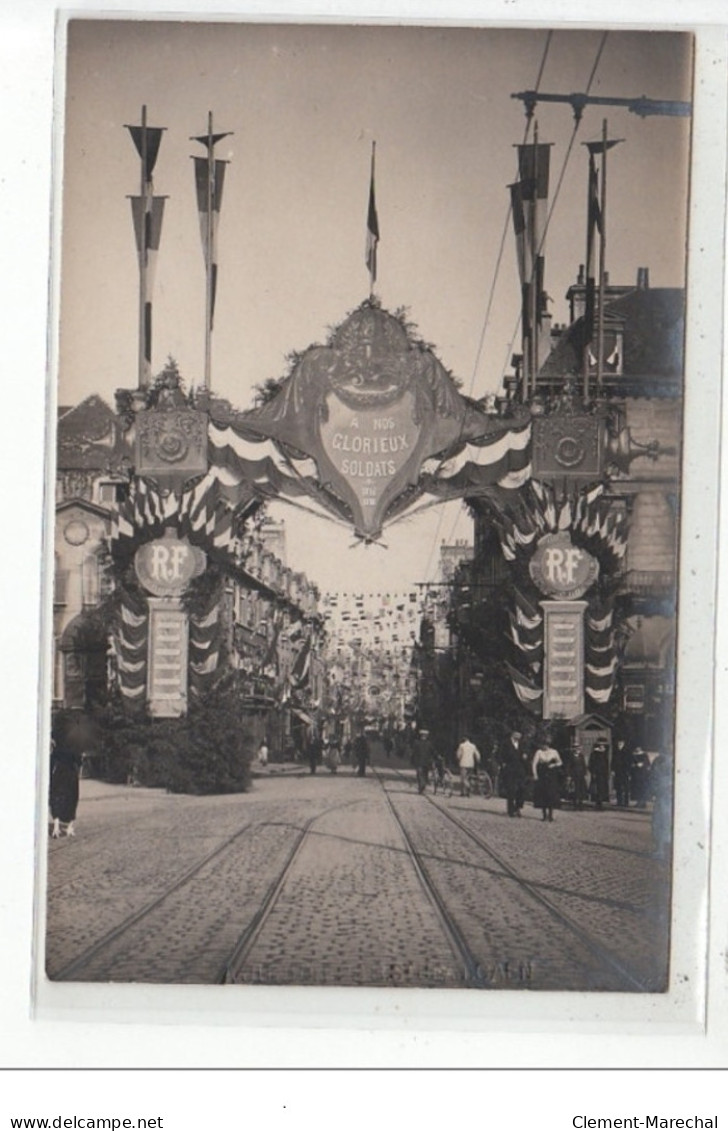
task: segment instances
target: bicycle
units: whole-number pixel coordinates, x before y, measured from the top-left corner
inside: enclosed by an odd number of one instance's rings
[[[485,770],[474,769],[468,772],[467,781],[467,791],[466,796],[471,794],[482,797],[484,799],[491,799],[495,794],[495,790],[493,781],[489,773]]]
[[[455,785],[455,780],[454,776],[448,768],[444,766],[433,766],[430,781],[433,794],[436,795],[439,793],[446,798],[450,798],[453,793]]]

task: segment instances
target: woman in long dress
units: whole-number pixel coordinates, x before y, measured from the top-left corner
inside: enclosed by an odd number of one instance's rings
[[[532,761],[532,770],[535,781],[534,794],[534,806],[542,809],[542,821],[553,821],[553,809],[558,805],[560,797],[560,781],[563,762],[557,750],[549,745],[548,739],[544,739],[539,744]]]

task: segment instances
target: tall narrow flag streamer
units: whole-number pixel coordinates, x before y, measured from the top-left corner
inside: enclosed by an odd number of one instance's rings
[[[524,375],[534,389],[539,357],[539,333],[542,315],[545,307],[543,245],[546,232],[550,168],[550,143],[540,143],[536,141],[517,146],[519,180],[510,186],[512,210],[522,288],[522,324]]]
[[[375,196],[375,141],[372,145],[371,166],[370,187],[368,207],[365,261],[370,275],[370,295],[373,289],[377,274],[377,247],[380,237]]]
[[[591,347],[595,334],[595,325],[598,316],[603,327],[604,283],[604,256],[606,236],[605,230],[606,152],[624,139],[608,139],[604,135],[602,140],[584,143],[589,153],[588,170],[586,270],[585,289],[585,302],[583,324],[583,363],[584,395],[589,396],[589,371],[594,361]],[[597,369],[601,371],[603,342],[603,333],[599,334]],[[595,265],[595,235],[599,234],[599,263]],[[601,156],[601,166],[597,168],[595,156]],[[597,290],[601,299],[597,305]],[[597,272],[600,281],[597,286]]]
[[[139,335],[138,384],[140,388],[149,384],[151,380],[152,332],[152,308],[151,295],[156,256],[160,244],[162,223],[166,197],[155,196],[152,177],[158,154],[164,128],[147,126],[146,115],[147,108],[143,105],[141,126],[126,126],[141,160],[141,182],[140,195],[130,197],[139,268]]]
[[[219,141],[230,135],[230,131],[214,134],[213,129],[212,112],[208,116],[208,133],[190,138],[206,146],[207,154],[203,157],[193,156],[196,192],[206,276],[205,343],[204,387],[209,389],[211,385],[211,345],[217,287],[217,234],[222,198],[226,162],[215,158],[214,147]]]

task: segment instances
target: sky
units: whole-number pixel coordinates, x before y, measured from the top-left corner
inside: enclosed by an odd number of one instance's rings
[[[376,141],[376,193],[380,235],[376,294],[388,311],[404,307],[421,335],[472,396],[497,390],[518,342],[519,289],[514,242],[508,219],[508,184],[515,179],[515,149],[525,131],[523,104],[509,95],[535,86],[542,66],[541,92],[586,91],[598,96],[690,100],[690,38],[676,34],[623,32],[548,30],[76,19],[68,25],[63,161],[57,205],[61,214],[58,401],[67,405],[95,392],[112,402],[114,389],[137,385],[138,271],[128,196],[139,191],[139,161],[125,124],[139,124],[144,104],[149,125],[165,127],[154,176],[155,192],[168,197],[154,284],[153,373],[173,355],[188,386],[200,383],[204,356],[204,270],[190,156],[203,151],[190,137],[205,132],[210,111],[216,132],[231,131],[215,151],[228,162],[218,237],[219,274],[212,362],[212,389],[241,409],[252,406],[256,385],[287,373],[287,356],[326,337],[370,293],[364,253],[372,141]],[[610,153],[607,264],[613,282],[632,282],[639,266],[649,266],[652,287],[684,284],[689,119],[635,116],[622,109],[588,107],[570,153],[573,117],[568,105],[540,104],[537,115],[539,140],[552,142],[551,215],[546,246],[546,281],[554,321],[567,321],[565,293],[585,255],[586,157],[580,142],[599,138],[606,114],[610,134],[626,141]],[[435,577],[440,541],[472,536],[472,524],[461,504],[452,503],[404,520],[385,531],[384,546],[357,547],[348,532],[280,504],[273,510],[287,522],[289,563],[327,590],[392,590]]]

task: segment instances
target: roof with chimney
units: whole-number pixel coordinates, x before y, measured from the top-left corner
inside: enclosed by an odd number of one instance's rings
[[[683,289],[638,287],[604,306],[605,330],[620,330],[623,336],[621,373],[612,374],[605,368],[605,381],[622,388],[631,395],[678,392],[681,386],[683,370],[685,319],[685,297]],[[539,371],[539,379],[561,378],[580,375],[583,367],[582,346],[584,331],[584,317],[578,317],[561,335]],[[593,341],[591,347],[593,353],[597,344]]]

